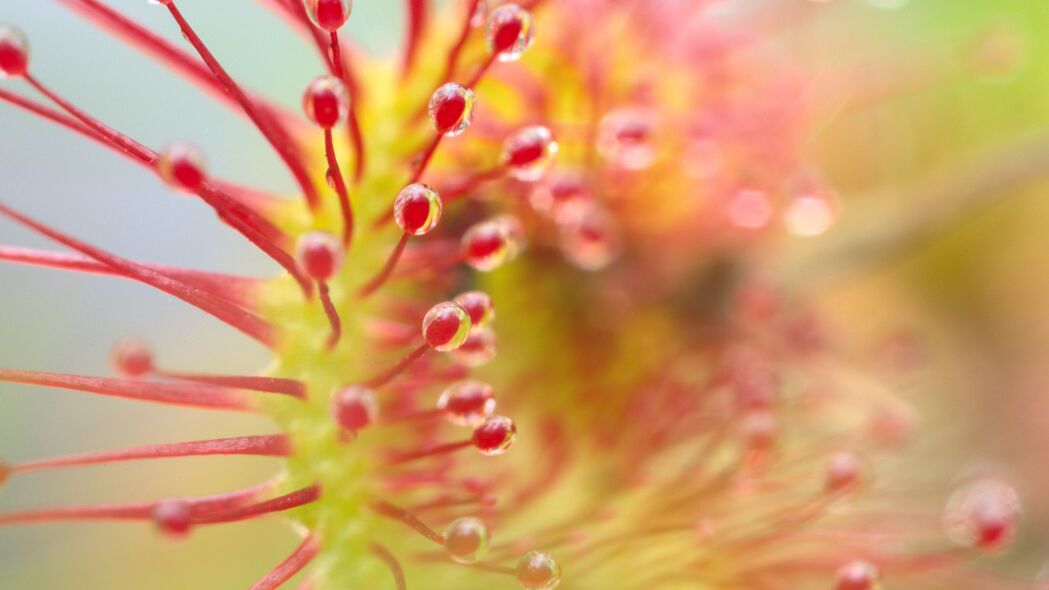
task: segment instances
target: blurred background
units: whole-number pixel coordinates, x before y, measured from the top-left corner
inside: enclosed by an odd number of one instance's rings
[[[825,235],[776,245],[771,271],[828,314],[836,344],[865,361],[894,353],[921,360],[924,370],[904,377],[887,369],[886,378],[916,405],[920,431],[904,461],[922,466],[915,483],[935,482],[988,463],[1008,472],[1021,488],[1027,510],[1020,547],[1001,565],[1029,574],[1048,556],[1037,553],[1049,543],[1049,472],[1042,467],[1049,444],[1049,365],[1043,355],[1049,340],[1049,183],[1049,3],[1021,0],[827,0],[820,15],[784,24],[767,48],[800,63],[811,80],[811,123],[804,154],[838,191],[841,223]],[[274,272],[270,263],[222,227],[202,204],[172,194],[149,173],[77,136],[0,104],[0,200],[81,238],[135,259],[253,275]],[[107,375],[110,346],[122,336],[147,338],[166,367],[235,373],[255,372],[266,364],[265,351],[179,302],[132,282],[0,264],[0,367]],[[31,38],[34,72],[73,102],[150,146],[187,138],[215,156],[209,166],[220,176],[276,190],[293,189],[269,148],[247,123],[143,56],[51,1],[7,0],[0,7],[0,21],[17,25]],[[297,544],[281,523],[261,520],[195,531],[192,543],[170,543],[145,526],[112,523],[0,528],[0,588],[230,588],[261,575]],[[266,432],[273,428],[262,419],[172,409],[0,383],[0,456],[10,462],[139,444]],[[121,465],[17,477],[0,489],[1,509],[147,499],[224,491],[258,482],[277,467],[268,459],[206,459]],[[185,0],[179,4],[209,46],[239,81],[296,110],[301,88],[322,70],[313,50],[253,0]],[[358,0],[347,33],[376,56],[392,53],[404,27],[399,1]],[[165,12],[140,0],[113,0],[110,4],[169,39],[181,41]],[[0,243],[53,249],[53,245],[2,220]],[[768,0],[772,7],[810,0]]]

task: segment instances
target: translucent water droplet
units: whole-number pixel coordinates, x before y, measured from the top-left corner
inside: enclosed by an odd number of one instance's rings
[[[463,426],[474,426],[481,423],[494,412],[496,405],[492,385],[476,380],[465,380],[454,383],[443,391],[437,403],[437,408],[444,412],[450,422]]]
[[[438,193],[430,186],[420,183],[414,183],[401,190],[394,203],[394,218],[399,227],[405,232],[411,235],[423,235],[434,229],[440,220],[443,208],[442,201]]]
[[[495,220],[487,220],[474,225],[465,232],[461,241],[461,253],[464,261],[474,269],[484,272],[489,272],[503,265],[512,258],[514,248],[511,243],[512,239],[505,225]]]
[[[658,118],[653,111],[637,108],[625,108],[610,112],[601,120],[597,141],[597,149],[604,158],[614,165],[623,169],[635,171],[647,169],[654,163],[658,154],[656,136],[658,129]]]
[[[526,590],[551,590],[559,585],[561,578],[561,568],[559,564],[550,554],[540,551],[532,551],[523,556],[519,561],[516,568],[516,577],[520,586]]]
[[[355,432],[374,423],[378,415],[378,402],[375,392],[368,388],[358,385],[349,385],[336,390],[331,401],[331,414],[337,424],[344,429]]]
[[[153,354],[149,346],[140,340],[133,338],[126,338],[119,341],[113,348],[110,355],[112,364],[117,373],[124,376],[133,378],[144,376],[154,370]]]
[[[465,342],[456,350],[451,353],[453,360],[461,365],[472,368],[485,365],[493,359],[496,353],[496,341],[495,332],[489,327],[473,328]]]
[[[559,147],[550,130],[546,126],[536,125],[522,128],[506,139],[502,149],[502,162],[511,177],[524,181],[535,181],[543,177],[556,158]]]
[[[495,317],[495,309],[494,304],[491,298],[486,292],[475,290],[463,293],[455,297],[454,301],[466,310],[470,316],[473,328],[478,328],[488,325]]]
[[[175,538],[183,537],[188,533],[192,525],[192,508],[187,501],[179,499],[161,500],[154,508],[151,515],[152,520],[159,530],[165,534]]]
[[[502,62],[517,61],[534,42],[535,38],[535,30],[534,21],[530,12],[515,4],[505,4],[494,9],[489,17],[485,34],[486,43],[489,51],[497,56],[498,60]]]
[[[1017,523],[1021,510],[1019,496],[1013,488],[1002,481],[992,478],[984,478],[968,484],[957,490],[949,499],[943,514],[944,525],[950,538],[960,545],[990,552],[998,551],[1010,544],[1016,533]]]
[[[445,550],[454,561],[464,564],[476,563],[487,552],[489,545],[489,534],[486,526],[480,519],[473,517],[464,517],[454,521],[448,526],[443,535]]]
[[[427,343],[432,349],[442,352],[454,350],[460,347],[468,337],[471,326],[469,314],[460,306],[453,302],[442,302],[431,308],[424,317],[422,325],[422,332]]]
[[[854,453],[846,452],[839,452],[832,455],[826,466],[825,477],[825,489],[829,492],[842,492],[854,488],[859,481],[862,469],[861,461]]]
[[[742,419],[739,426],[741,437],[748,448],[752,450],[763,451],[771,448],[777,433],[777,426],[775,416],[768,410],[753,410],[746,413]]]
[[[351,15],[353,4],[352,0],[306,0],[307,13],[311,21],[320,28],[329,32],[334,32],[341,28]]]
[[[618,257],[622,246],[618,221],[603,208],[593,206],[588,208],[575,221],[560,225],[560,249],[567,260],[582,269],[590,271],[598,271],[608,266]]]
[[[835,590],[877,590],[881,587],[879,569],[867,561],[857,560],[845,564],[836,572],[836,583]]]
[[[475,95],[471,90],[455,83],[446,83],[433,93],[428,105],[428,112],[432,123],[437,131],[447,137],[455,137],[464,132],[470,125],[473,119],[476,105]]]
[[[788,230],[795,235],[805,237],[814,237],[822,234],[832,227],[837,218],[837,202],[833,195],[819,191],[813,191],[796,197],[790,201],[783,213],[783,221]]]
[[[475,448],[482,454],[488,456],[495,456],[504,454],[515,442],[517,433],[516,425],[510,418],[503,416],[490,416],[480,425],[476,427],[473,433],[472,442]]]
[[[195,192],[206,179],[204,156],[198,149],[185,143],[174,143],[164,147],[159,153],[154,165],[157,173],[163,181],[173,188],[188,192]]]
[[[322,128],[329,129],[336,126],[346,119],[349,111],[350,98],[347,89],[340,79],[330,76],[321,76],[311,81],[303,95],[303,108],[308,118]]]
[[[562,173],[536,187],[530,195],[530,203],[536,211],[549,217],[556,222],[562,224],[576,221],[586,209],[592,206],[592,199],[583,180],[579,175]]]
[[[296,251],[296,258],[299,265],[306,273],[310,277],[318,281],[327,281],[341,268],[344,252],[341,243],[335,236],[327,232],[319,231],[312,231],[299,238]]]

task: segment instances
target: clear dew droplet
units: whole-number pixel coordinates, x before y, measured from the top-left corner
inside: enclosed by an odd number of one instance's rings
[[[608,266],[618,257],[622,246],[618,221],[609,212],[595,205],[588,208],[573,221],[560,225],[559,243],[562,253],[567,260],[583,270],[598,271]]]
[[[437,403],[438,409],[444,412],[447,418],[451,423],[462,426],[475,426],[480,424],[495,411],[496,403],[492,386],[482,381],[470,379],[454,383],[443,391]]]
[[[783,221],[786,227],[792,234],[802,237],[813,237],[821,235],[831,228],[837,219],[837,203],[832,195],[820,192],[813,192],[797,196],[788,204],[783,214]]]
[[[613,111],[607,114],[600,123],[597,141],[597,148],[602,157],[613,165],[626,170],[638,171],[650,168],[658,156],[656,136],[658,131],[658,119],[653,111],[639,108],[626,108]]]
[[[516,577],[520,586],[526,590],[551,590],[559,585],[561,578],[561,566],[550,554],[540,551],[533,551],[526,554],[520,559],[516,568]]]
[[[505,140],[502,150],[502,162],[510,176],[518,180],[529,182],[538,180],[544,176],[555,160],[560,147],[548,127],[538,125],[523,127]]]
[[[422,333],[428,345],[435,350],[441,352],[447,352],[459,348],[466,340],[470,332],[471,326],[470,316],[461,306],[453,302],[442,302],[432,307],[424,317],[422,325]]]
[[[489,534],[486,526],[480,519],[473,517],[463,517],[452,522],[444,532],[444,546],[447,553],[456,563],[469,564],[476,563],[487,552],[489,545]]]
[[[1021,512],[1020,499],[1014,488],[999,479],[991,478],[984,478],[965,485],[953,493],[946,504],[943,514],[943,522],[949,538],[959,545],[992,552],[1002,549],[1012,542],[1016,532],[1017,522]]]
[[[456,83],[448,83],[435,90],[428,104],[428,113],[432,123],[437,131],[447,137],[454,137],[463,133],[471,124],[474,116],[476,105],[476,99],[474,94],[471,90]]]
[[[198,189],[206,179],[205,162],[204,156],[196,147],[183,143],[173,143],[164,147],[158,154],[154,166],[160,178],[170,186],[185,192],[192,192]]]
[[[401,190],[394,203],[394,218],[399,227],[405,232],[411,235],[423,235],[434,229],[439,222],[442,214],[443,206],[440,195],[430,186],[420,183],[414,183]]]
[[[535,27],[533,18],[530,12],[515,4],[504,4],[493,10],[488,19],[485,34],[485,40],[489,51],[497,56],[498,60],[502,62],[510,62],[519,60],[522,56],[532,45],[535,39]]]
[[[490,327],[484,326],[472,329],[469,335],[460,348],[452,352],[452,360],[461,365],[473,368],[483,366],[492,360],[496,354],[496,338],[495,333]]]
[[[472,440],[474,447],[484,456],[498,456],[506,453],[516,440],[517,432],[516,424],[509,418],[505,416],[490,416],[474,429]]]
[[[494,219],[481,222],[468,229],[464,234],[461,241],[461,251],[463,259],[467,264],[476,270],[486,272],[494,270],[512,259],[515,253],[515,248],[512,237],[506,225]]]
[[[375,392],[368,388],[358,385],[349,385],[336,390],[332,397],[330,411],[336,423],[341,427],[350,431],[356,431],[364,428],[374,423],[378,415],[379,406]]]
[[[539,186],[531,192],[529,199],[533,209],[560,224],[570,223],[578,220],[583,213],[592,205],[590,194],[581,175],[574,173],[559,173]]]
[[[345,24],[352,12],[353,4],[352,0],[306,0],[307,13],[311,21],[318,27],[329,32],[335,32]]]
[[[326,75],[318,77],[311,81],[304,92],[302,102],[304,111],[309,119],[323,128],[332,128],[346,120],[349,112],[350,99],[348,91],[342,81],[335,77]]]
[[[861,560],[855,560],[845,564],[837,570],[835,590],[879,590],[881,586],[880,581],[881,577],[878,568],[869,562]]]

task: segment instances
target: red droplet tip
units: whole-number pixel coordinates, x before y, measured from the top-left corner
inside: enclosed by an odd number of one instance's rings
[[[364,428],[375,422],[378,412],[378,405],[375,394],[371,389],[358,385],[351,385],[340,388],[336,391],[332,399],[331,406],[332,415],[338,425],[346,430],[354,432]]]
[[[308,276],[318,281],[325,281],[332,277],[341,268],[343,253],[341,244],[336,237],[326,232],[314,231],[302,236],[299,240],[297,250],[297,257],[299,263]]]
[[[153,355],[151,349],[142,341],[132,338],[127,338],[118,342],[112,349],[111,358],[114,369],[118,374],[129,377],[139,377],[149,374],[154,370]]]

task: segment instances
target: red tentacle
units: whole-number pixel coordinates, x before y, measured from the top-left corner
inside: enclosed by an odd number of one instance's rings
[[[253,293],[261,281],[253,278],[208,272],[163,265],[138,263],[147,268],[212,294],[241,307],[249,309],[254,308]],[[114,268],[83,255],[0,245],[0,260],[16,263],[48,268],[128,278],[133,278]]]
[[[247,398],[239,392],[209,385],[186,383],[156,383],[133,380],[7,369],[0,369],[0,381],[65,389],[100,395],[151,402],[211,409],[244,411],[250,409]]]
[[[0,203],[0,214],[5,216],[47,237],[65,245],[110,267],[122,274],[168,293],[200,309],[268,346],[272,346],[276,340],[276,331],[272,325],[255,315],[214,296],[207,292],[140,265],[79,241],[23,215]]]
[[[318,544],[315,537],[309,536],[303,542],[291,555],[270,572],[252,586],[250,590],[275,590],[301,570],[313,559],[318,550]]]
[[[309,206],[314,209],[319,205],[319,197],[306,169],[287,131],[283,129],[280,123],[269,116],[254,99],[248,96],[221,65],[189,24],[175,4],[171,2],[166,6],[188,42],[192,45],[224,90],[232,96],[278,154],[297,181]]]
[[[117,450],[83,454],[19,463],[9,467],[10,473],[25,473],[67,467],[150,459],[197,456],[227,455],[286,456],[290,453],[287,435],[261,435],[252,436],[194,441],[137,447]]]

